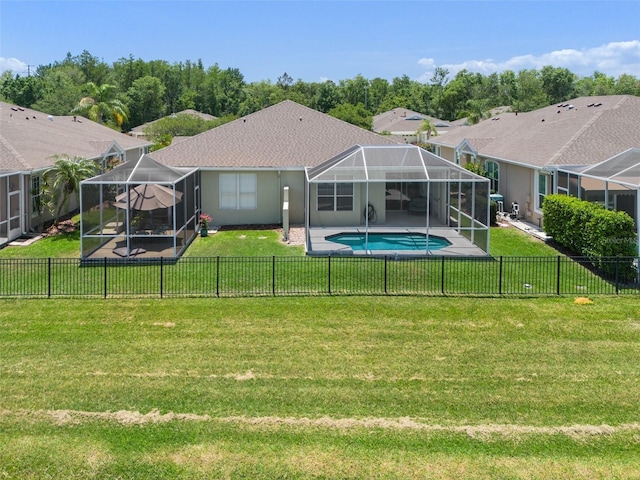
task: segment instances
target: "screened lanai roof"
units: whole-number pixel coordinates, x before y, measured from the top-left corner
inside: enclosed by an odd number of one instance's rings
[[[616,183],[634,188],[640,188],[640,148],[632,148],[598,164],[589,167],[581,171],[580,175],[586,176]]]
[[[307,180],[312,183],[357,182],[418,181],[455,181],[488,182],[486,178],[475,174],[424,149],[417,146],[410,145],[368,146],[357,145],[316,167],[306,169]]]
[[[195,169],[170,167],[161,164],[154,160],[149,155],[144,155],[136,162],[128,162],[120,165],[105,173],[84,181],[83,183],[103,184],[108,183],[134,184],[151,183],[160,183],[173,184],[193,171]]]

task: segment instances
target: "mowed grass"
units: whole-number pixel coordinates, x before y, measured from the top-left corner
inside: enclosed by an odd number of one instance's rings
[[[228,256],[250,257],[261,256],[301,256],[305,254],[303,246],[286,244],[280,241],[280,234],[274,229],[256,229],[252,230],[230,229],[211,233],[206,237],[196,237],[184,254],[185,257],[205,257]],[[26,246],[7,247],[0,250],[0,258],[80,258],[80,235],[78,231],[45,238]],[[554,256],[560,253],[544,242],[514,228],[505,228],[493,227],[491,231],[490,253],[494,256]]]
[[[639,368],[640,306],[634,298],[596,297],[593,304],[579,305],[571,298],[509,299],[382,297],[323,297],[141,300],[1,300],[0,309],[0,478],[262,478],[611,479],[640,478]]]

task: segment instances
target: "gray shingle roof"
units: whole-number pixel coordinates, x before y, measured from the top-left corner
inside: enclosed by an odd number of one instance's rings
[[[440,124],[440,129],[449,129],[450,123],[405,108],[396,108],[377,115],[373,117],[373,130],[376,132],[382,132],[386,131],[394,133],[400,133],[411,134],[415,133],[422,124],[423,120],[428,119],[434,124]]]
[[[301,168],[307,166],[316,166],[355,145],[398,145],[398,141],[363,129],[289,100],[282,102],[166,147],[151,154],[153,158],[164,164],[174,166],[236,168]]]
[[[432,144],[455,147],[464,139],[481,155],[534,166],[569,165],[591,165],[602,161],[626,149],[640,146],[640,97],[621,95],[615,96],[581,97],[559,104],[524,113],[503,113],[472,126],[463,126],[444,135],[431,138]]]
[[[148,141],[134,138],[82,117],[78,117],[76,122],[73,116],[53,116],[34,110],[0,102],[0,170],[11,170],[26,171],[49,167],[53,162],[51,156],[64,154],[92,159],[99,158],[115,141],[121,148],[128,150],[150,145]]]

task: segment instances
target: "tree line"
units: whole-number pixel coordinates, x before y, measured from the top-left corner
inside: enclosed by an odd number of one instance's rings
[[[54,115],[81,114],[125,133],[134,127],[183,110],[191,109],[218,117],[222,122],[249,114],[288,99],[371,130],[373,116],[392,109],[402,107],[447,121],[465,118],[472,124],[488,116],[492,107],[507,106],[522,113],[580,96],[626,94],[640,96],[640,79],[626,73],[615,78],[597,71],[590,76],[581,77],[564,68],[545,66],[541,69],[508,70],[487,75],[463,70],[452,76],[446,68],[438,67],[428,83],[420,83],[404,75],[388,80],[380,78],[367,79],[361,75],[340,81],[308,82],[297,80],[285,72],[274,82],[269,80],[247,83],[238,68],[205,67],[201,60],[172,63],[162,60],[145,61],[132,56],[120,58],[110,65],[85,51],[75,57],[69,52],[64,60],[37,67],[34,73],[26,76],[5,72],[0,76],[0,97],[5,101]]]

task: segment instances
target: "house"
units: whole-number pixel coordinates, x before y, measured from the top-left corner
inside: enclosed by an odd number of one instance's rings
[[[545,195],[566,189],[558,175],[558,169],[570,169],[594,165],[604,161],[630,148],[640,147],[640,97],[625,95],[611,96],[581,97],[526,113],[504,112],[472,126],[462,126],[442,136],[431,137],[429,142],[434,148],[436,154],[456,164],[463,165],[469,162],[477,162],[483,165],[491,182],[492,191],[502,196],[505,210],[510,211],[513,204],[517,207],[518,216],[533,224],[542,225],[541,205]]]
[[[477,255],[488,251],[488,181],[426,151],[388,136],[368,131],[286,99],[282,102],[149,154],[155,161],[173,168],[199,168],[201,211],[211,215],[215,225],[298,224],[318,229],[368,229],[373,222],[378,227],[414,227],[422,230],[439,227],[463,241],[452,254],[463,254],[468,243],[477,239],[482,246],[475,249]],[[312,248],[307,236],[307,253]]]
[[[426,132],[419,134],[415,133],[422,125],[424,120],[429,120],[436,129],[438,136],[455,128],[454,124],[441,120],[404,108],[396,108],[377,115],[373,117],[373,131],[379,133],[385,133],[402,137],[406,143],[426,142],[431,135]]]
[[[154,160],[171,167],[196,167],[200,169],[202,210],[212,216],[216,225],[277,224],[282,222],[283,186],[289,186],[289,218],[292,224],[303,224],[305,220],[305,167],[314,167],[356,145],[398,145],[394,139],[368,131],[289,100],[282,102],[151,153]]]
[[[114,163],[135,160],[148,151],[151,144],[145,140],[139,140],[82,117],[74,116],[53,116],[34,110],[6,103],[0,101],[0,247],[37,228],[38,224],[52,218],[49,213],[38,208],[42,182],[42,173],[54,163],[53,155],[77,156],[96,161],[103,170]],[[71,211],[78,207],[73,200],[69,207]]]
[[[182,115],[187,115],[196,117],[206,121],[218,119],[215,116],[197,111],[192,109],[186,109],[168,116],[171,117],[176,117]],[[146,128],[161,119],[158,119],[133,128],[128,134],[131,136],[138,138],[146,138],[145,131]],[[162,118],[168,118],[167,116]]]

